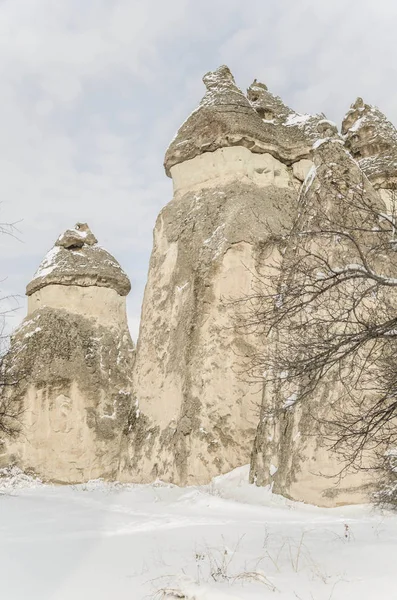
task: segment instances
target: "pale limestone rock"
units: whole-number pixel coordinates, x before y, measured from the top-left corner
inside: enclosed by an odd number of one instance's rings
[[[217,149],[213,152],[201,154],[195,158],[173,166],[170,171],[173,181],[174,195],[182,194],[186,191],[195,189],[199,190],[208,187],[214,188],[237,181],[253,184],[259,187],[265,187],[272,185],[283,188],[289,188],[291,184],[291,173],[287,166],[276,159],[270,154],[256,154],[244,147],[237,146]],[[301,161],[295,165],[310,163],[312,161]]]
[[[92,246],[96,244],[98,240],[94,236],[86,223],[77,223],[75,228],[67,230],[62,234],[59,237],[54,246],[60,246],[68,249],[75,248],[80,248],[85,245]]]
[[[296,195],[294,186],[278,188],[272,183],[266,188],[236,181],[223,186],[203,188],[199,191],[188,191],[177,197],[162,210],[155,228],[153,248],[144,300],[134,373],[134,392],[142,412],[148,419],[147,429],[149,437],[140,448],[134,446],[130,464],[124,467],[132,473],[138,471],[138,480],[146,481],[157,477],[180,484],[205,483],[216,475],[230,470],[249,461],[256,423],[256,406],[258,402],[258,386],[248,384],[244,369],[251,353],[259,347],[256,336],[234,331],[234,321],[238,307],[229,303],[255,290],[257,268],[265,255],[267,260],[262,276],[275,264],[278,257],[278,247],[271,242],[267,222],[272,231],[279,232],[288,225]],[[286,211],[280,219],[280,205]]]
[[[199,107],[182,126],[167,152],[165,164],[173,179],[175,198],[160,212],[154,232],[154,243],[144,300],[134,373],[134,392],[145,419],[145,429],[141,430],[139,443],[135,437],[123,470],[125,480],[136,474],[136,480],[147,481],[157,477],[180,484],[205,483],[213,477],[248,462],[257,422],[258,386],[249,384],[245,371],[250,355],[258,350],[260,342],[255,335],[235,330],[240,305],[233,302],[255,290],[259,274],[266,281],[267,274],[279,261],[279,248],[273,237],[287,229],[296,210],[297,194],[291,163],[292,157],[309,155],[311,144],[298,142],[292,147],[281,148],[277,131],[267,129],[258,114],[236,86],[229,70],[224,67],[204,78],[208,90]],[[278,157],[287,153],[289,158],[283,161]]]
[[[131,391],[131,379],[134,351],[127,324],[125,298],[130,285],[128,278],[111,255],[96,245],[96,240],[87,226],[80,224],[60,237],[41,265],[33,280],[28,286],[28,315],[13,336],[10,350],[4,363],[16,384],[8,392],[23,408],[22,428],[19,437],[5,445],[0,459],[2,464],[14,462],[23,469],[32,470],[45,480],[67,483],[80,482],[99,477],[110,479],[117,477],[122,449],[125,445],[127,431],[134,421],[136,409],[133,405]]]
[[[313,165],[312,161],[307,159],[303,159],[303,160],[297,162],[293,164],[293,173],[294,177],[298,179],[302,183],[306,178],[310,171]]]
[[[315,396],[301,403],[293,401],[287,404],[281,376],[278,385],[267,384],[262,395],[262,404],[257,433],[251,459],[251,480],[258,485],[272,485],[274,491],[290,498],[322,506],[331,506],[367,502],[370,481],[365,472],[348,471],[340,482],[338,475],[342,466],[337,457],[329,448],[324,438],[324,430],[318,425],[322,418],[331,418],[332,412],[338,405],[339,392],[337,382],[325,381],[317,387]],[[358,208],[352,213],[349,202],[340,202],[342,188],[343,196],[362,186],[367,202],[380,205],[377,192],[363,175],[362,171],[339,140],[331,139],[318,145],[313,154],[314,168],[304,184],[300,200],[301,204],[306,207],[311,229],[315,229],[317,222],[321,225],[322,213],[316,213],[317,199],[322,198],[321,210],[338,212],[341,223],[347,223],[349,218],[359,219]],[[337,259],[342,247],[336,239],[328,250],[328,256]],[[368,219],[367,211],[363,210],[362,219]],[[295,379],[294,385],[299,391],[299,383]],[[374,216],[374,227],[379,224]],[[278,345],[276,333],[274,345]],[[383,273],[386,266],[382,263]],[[281,335],[288,335],[284,330]],[[342,264],[346,264],[345,256]],[[366,226],[371,230],[371,224]]]
[[[397,179],[397,132],[381,112],[358,99],[344,119],[342,140],[335,125],[322,114],[308,115],[297,113],[255,79],[245,96],[237,86],[229,69],[224,66],[203,76],[206,92],[198,107],[182,125],[166,153],[164,165],[173,182],[174,198],[158,215],[143,307],[136,361],[126,319],[125,297],[130,290],[130,281],[115,259],[99,246],[87,224],[81,223],[61,234],[27,287],[28,316],[15,334],[5,364],[17,384],[12,390],[16,401],[25,408],[21,437],[2,446],[0,464],[15,462],[49,480],[70,483],[100,477],[130,481],[152,481],[157,478],[180,484],[206,483],[214,476],[251,461],[251,479],[259,485],[273,484],[273,490],[294,499],[326,506],[365,501],[365,478],[350,474],[339,488],[330,478],[339,469],[312,420],[313,413],[328,410],[328,403],[337,397],[337,389],[323,389],[322,401],[288,407],[279,419],[268,418],[268,410],[283,401],[278,390],[252,384],[247,368],[254,353],[272,351],[272,342],[264,342],[254,332],[236,327],[243,306],[238,300],[269,287],[270,275],[282,267],[284,246],[279,241],[296,217],[300,202],[310,203],[310,194],[322,194],[320,187],[332,178],[344,181],[346,193],[364,179],[364,172],[379,191],[379,197],[368,183],[367,192],[391,206]],[[333,194],[323,194],[324,202],[332,211],[339,201],[328,203]],[[349,148],[362,170],[355,164],[345,147]]]

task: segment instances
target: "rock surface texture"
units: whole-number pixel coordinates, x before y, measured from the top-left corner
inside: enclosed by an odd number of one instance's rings
[[[353,391],[340,385],[340,371],[331,369],[316,387],[314,392],[301,403],[299,399],[305,376],[293,377],[293,389],[286,373],[278,374],[279,383],[266,384],[262,400],[261,415],[251,460],[251,480],[259,485],[272,485],[274,491],[293,499],[323,506],[333,506],[368,501],[370,480],[365,473],[347,469],[340,480],[339,475],[343,465],[337,455],[330,451],[329,432],[324,425],[337,412],[346,408]],[[300,207],[301,230],[314,231],[333,226],[337,231],[377,231],[379,226],[378,215],[369,216],[367,206],[375,205],[380,214],[386,209],[378,194],[339,139],[323,140],[313,151],[313,168],[302,187],[299,201]],[[352,255],[352,247],[336,236],[322,236],[311,242],[304,237],[300,243],[295,236],[291,241],[291,248],[287,247],[281,271],[287,271],[291,253],[296,265],[300,257],[311,255],[319,258],[320,269],[316,274],[321,280],[331,274],[351,262],[359,262],[358,258]],[[342,331],[347,334],[347,325],[338,319],[349,308],[348,297],[354,293],[346,285],[346,289],[340,287],[323,294],[317,303],[311,303],[306,326],[297,330],[296,336],[302,337],[310,348],[313,341],[309,323],[327,322],[324,304],[333,316],[334,328],[327,328],[327,335],[336,336]],[[278,344],[290,352],[302,342],[294,337],[293,320],[276,328],[274,350]],[[382,256],[379,260],[379,265],[384,273],[386,259]],[[364,232],[359,238],[363,249],[366,243]],[[355,358],[357,373],[360,368],[359,356]],[[303,277],[307,271],[295,275]],[[354,374],[349,371],[351,380]],[[354,331],[353,321],[350,328]],[[372,261],[368,253],[367,260]]]
[[[264,119],[257,105],[265,88],[259,84],[250,88],[249,96],[259,88],[255,105],[237,88],[228,67],[222,67],[203,78],[207,91],[199,106],[182,125],[166,153],[165,168],[173,179],[174,198],[160,213],[154,232],[154,244],[143,305],[134,376],[134,391],[149,431],[131,450],[130,462],[125,465],[126,472],[138,472],[138,481],[157,477],[180,484],[208,482],[212,477],[249,461],[258,417],[262,386],[249,381],[247,366],[262,344],[254,333],[237,329],[241,298],[255,293],[260,278],[262,286],[279,263],[280,255],[275,236],[287,230],[296,211],[299,188],[312,164],[310,160],[312,138],[300,124],[314,119],[294,113],[279,101],[277,109],[284,121]],[[323,136],[322,131],[317,131],[317,140]],[[327,130],[335,127],[327,122]]]
[[[297,500],[328,506],[366,500],[367,479],[352,472],[337,486],[333,477],[338,467],[315,423],[328,411],[331,415],[344,397],[331,375],[305,403],[295,403],[299,389],[286,399],[282,383],[268,387],[263,367],[255,379],[253,365],[258,357],[271,357],[292,334],[279,324],[267,338],[255,321],[264,293],[276,296],[289,259],[307,251],[302,242],[290,244],[292,227],[300,222],[305,232],[325,218],[360,231],[360,212],[350,200],[359,190],[369,205],[380,205],[382,215],[394,214],[397,183],[397,130],[378,109],[357,99],[343,120],[342,133],[323,114],[307,115],[295,112],[256,79],[245,94],[239,89],[226,65],[203,76],[206,92],[200,103],[181,126],[166,152],[164,166],[173,183],[173,198],[160,213],[156,223],[136,354],[128,331],[125,302],[131,283],[117,261],[102,247],[84,222],[61,234],[27,287],[28,315],[12,338],[11,348],[3,364],[12,384],[2,392],[14,401],[23,416],[19,435],[1,446],[0,466],[13,462],[48,480],[71,483],[101,477],[136,482],[162,480],[182,485],[207,483],[215,476],[251,462],[251,480]],[[326,252],[325,264],[354,260],[336,234],[327,248],[317,248],[317,255]],[[370,235],[380,231],[379,220],[367,223]],[[392,263],[386,251],[381,269],[385,273]]]
[[[75,228],[67,231],[59,237],[53,249],[46,255],[34,277],[27,287],[28,303],[28,315],[13,336],[6,364],[14,382],[12,393],[23,409],[20,435],[3,449],[2,462],[13,462],[25,470],[32,470],[46,480],[66,483],[81,482],[100,477],[117,478],[124,440],[135,411],[132,405],[131,384],[134,350],[127,325],[125,299],[130,287],[128,278],[117,262],[108,252],[97,245],[96,240],[86,224],[77,224]]]
[[[345,116],[342,125],[342,133],[345,138],[347,147],[358,162],[362,170],[376,188],[387,189],[394,189],[397,184],[397,131],[394,126],[376,106],[365,104],[361,97],[357,99]]]

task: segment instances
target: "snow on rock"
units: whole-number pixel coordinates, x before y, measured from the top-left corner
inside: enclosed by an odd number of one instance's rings
[[[54,246],[46,255],[41,263],[32,280],[28,285],[26,293],[30,296],[40,289],[50,284],[67,285],[77,285],[85,287],[92,286],[109,287],[114,289],[122,296],[128,295],[131,287],[130,281],[115,258],[103,248],[97,244],[97,240],[86,223],[77,223],[75,227],[67,230],[59,236]]]
[[[304,192],[305,192],[309,189],[313,182],[316,176],[317,170],[315,166],[316,165],[313,165],[307,175],[303,183],[302,190]]]
[[[307,145],[307,154],[310,150],[310,147],[318,138],[326,135],[330,137],[338,135],[337,126],[333,122],[326,119],[324,114],[318,114],[314,115],[297,113],[285,104],[280,98],[269,91],[266,85],[255,80],[248,89],[247,95],[252,105],[262,118],[264,124],[273,125],[272,129],[276,132],[278,142],[281,146],[294,148],[296,151],[300,144]]]
[[[294,392],[286,399],[283,405],[283,408],[286,409],[290,408],[297,402],[298,398],[298,393],[296,392]]]
[[[285,126],[289,126],[300,125],[308,122],[312,117],[312,115],[306,114],[295,113],[291,113],[288,117],[284,124]]]
[[[49,274],[57,267],[56,258],[60,251],[60,246],[54,246],[45,256],[34,275],[34,278],[43,277]]]
[[[266,142],[267,138],[265,129],[261,120],[247,98],[237,86],[232,74],[227,66],[223,65],[217,69],[204,75],[203,80],[206,87],[206,91],[197,109],[193,111],[181,126],[167,149],[164,163],[167,175],[171,176],[171,168],[175,165],[194,158],[206,152],[211,152],[223,147],[234,146],[237,140],[240,146],[252,148],[253,144],[258,145],[258,150]]]
[[[348,148],[368,178],[377,186],[388,188],[390,183],[396,182],[397,174],[397,129],[376,106],[365,104],[361,97],[357,99],[345,116],[342,125],[342,132]]]
[[[43,485],[42,481],[38,478],[27,474],[17,467],[12,466],[6,468],[0,469],[0,494],[7,494],[12,492],[17,489],[30,489],[39,487]]]
[[[33,336],[37,333],[41,331],[41,327],[36,327],[34,330],[25,334],[25,338],[28,338]]]

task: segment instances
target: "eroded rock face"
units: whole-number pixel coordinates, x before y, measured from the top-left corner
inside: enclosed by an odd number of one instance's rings
[[[377,107],[365,104],[362,98],[358,98],[347,113],[342,124],[342,133],[345,137],[347,147],[358,162],[362,170],[376,188],[394,188],[397,183],[397,131],[394,126]]]
[[[8,392],[23,409],[20,435],[3,449],[1,460],[3,464],[14,462],[24,469],[30,469],[46,480],[66,483],[81,482],[100,477],[111,479],[117,478],[122,450],[136,411],[132,401],[131,378],[134,356],[134,349],[127,326],[125,296],[130,285],[127,277],[113,257],[104,250],[96,246],[96,239],[86,226],[65,232],[58,240],[53,250],[49,252],[28,288],[29,301],[28,315],[14,335],[5,365],[15,384]]]
[[[141,411],[148,419],[149,437],[131,458],[130,472],[140,472],[139,480],[146,480],[157,477],[180,484],[205,483],[216,475],[230,470],[249,461],[257,418],[258,386],[250,385],[244,372],[248,359],[259,343],[255,336],[235,331],[234,326],[239,307],[232,303],[247,293],[255,293],[255,273],[265,257],[268,269],[278,258],[277,246],[272,243],[268,227],[279,232],[289,223],[296,194],[290,173],[290,185],[280,188],[273,184],[261,189],[247,181],[235,181],[221,187],[203,187],[198,191],[186,191],[165,207],[157,220],[148,280],[144,299],[134,375],[134,391]],[[280,221],[280,205],[284,206],[284,216]]]
[[[251,481],[261,485],[272,485],[274,491],[293,499],[323,506],[334,506],[368,501],[371,481],[364,471],[346,470],[341,481],[339,475],[344,465],[330,447],[329,432],[324,423],[332,420],[336,411],[348,407],[349,392],[341,388],[338,372],[329,371],[328,377],[324,377],[311,397],[299,402],[303,378],[293,380],[293,388],[287,378],[288,372],[272,376],[272,382],[265,385],[258,428],[251,459]],[[331,139],[318,144],[313,154],[314,167],[304,182],[300,199],[302,210],[302,229],[315,231],[324,227],[341,231],[363,227],[362,248],[366,247],[365,236],[376,235],[379,225],[379,219],[376,214],[370,216],[367,206],[377,206],[380,213],[385,210],[379,195],[367,179],[340,140]],[[303,246],[302,256],[311,251],[320,257],[323,252],[330,265],[336,268],[360,261],[359,257],[354,255],[354,248],[344,246],[342,236],[332,236],[326,245],[326,236],[321,238],[323,248]],[[326,319],[323,304],[334,317],[347,307],[338,293],[333,294],[331,287],[329,294],[323,296],[317,307],[313,301],[311,313],[313,319]],[[284,346],[296,347],[287,326],[281,325],[274,336],[273,347],[275,352],[280,337]],[[386,264],[393,272],[392,263],[384,257],[367,253],[367,261],[379,261],[380,272],[385,272]],[[293,238],[291,252],[300,254],[299,241]],[[281,270],[288,268],[288,247]],[[362,203],[355,201],[356,193],[366,199]],[[326,275],[319,270],[318,276],[322,278]],[[358,357],[355,362],[359,371],[360,365]]]
[[[260,276],[263,286],[279,263],[280,253],[277,237],[287,230],[295,214],[301,181],[312,165],[309,159],[312,142],[299,128],[292,129],[280,123],[265,123],[259,113],[236,86],[229,69],[223,67],[203,77],[208,91],[199,107],[184,123],[167,151],[165,165],[173,180],[175,197],[159,214],[154,235],[154,244],[143,305],[134,376],[134,392],[145,420],[145,433],[131,449],[124,473],[137,473],[137,480],[147,481],[157,477],[180,484],[205,483],[212,477],[249,462],[256,425],[261,385],[253,385],[246,372],[251,357],[263,344],[252,331],[248,333],[237,329],[240,307],[239,299],[255,292]]]
[[[340,198],[363,186],[371,202],[388,201],[397,181],[397,132],[380,111],[357,100],[343,122],[343,139],[325,115],[299,115],[255,79],[245,96],[237,86],[229,69],[224,66],[203,76],[206,92],[198,107],[181,126],[165,155],[165,170],[173,179],[174,197],[157,218],[136,357],[127,326],[125,302],[131,283],[117,261],[99,245],[87,224],[81,223],[61,234],[27,287],[28,316],[14,335],[5,364],[14,383],[11,394],[23,411],[21,436],[1,448],[0,464],[15,462],[49,480],[68,483],[100,478],[147,482],[160,478],[181,485],[207,483],[215,476],[251,461],[251,480],[294,499],[329,506],[366,500],[366,480],[352,474],[337,487],[332,477],[339,469],[315,423],[337,401],[338,391],[329,380],[317,396],[302,404],[286,398],[282,387],[263,387],[263,374],[253,381],[251,370],[253,356],[274,351],[277,339],[263,339],[255,327],[240,327],[250,309],[254,316],[258,293],[268,292],[285,264],[290,224],[307,208],[311,226],[320,218],[315,206],[342,213]],[[352,217],[351,205],[346,205],[345,223]],[[333,257],[341,249],[329,248]],[[274,408],[279,418],[269,418]]]
[[[337,126],[326,118],[324,114],[313,115],[309,114],[301,114],[296,112],[283,103],[280,97],[273,95],[268,89],[266,85],[255,80],[247,90],[247,96],[251,104],[262,118],[265,127],[271,130],[276,130],[278,142],[281,147],[289,150],[284,151],[285,158],[289,154],[294,153],[294,149],[306,147],[308,157],[313,143],[320,139],[339,137]],[[298,157],[299,153],[296,149],[296,154],[294,163]]]

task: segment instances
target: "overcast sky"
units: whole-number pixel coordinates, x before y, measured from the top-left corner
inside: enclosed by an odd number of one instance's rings
[[[20,241],[0,235],[0,268],[2,292],[22,295],[40,261],[62,231],[80,221],[87,221],[103,246],[115,255],[132,280],[132,291],[127,305],[132,336],[137,337],[140,311],[152,241],[152,231],[158,211],[172,198],[172,187],[162,168],[164,153],[177,128],[198,103],[204,92],[201,76],[221,64],[228,64],[243,90],[257,77],[294,109],[301,112],[323,112],[337,123],[358,95],[380,107],[393,122],[397,124],[397,0],[127,0],[0,0],[0,221],[20,221]],[[20,298],[21,309],[13,320],[14,326],[25,314],[24,298]]]

